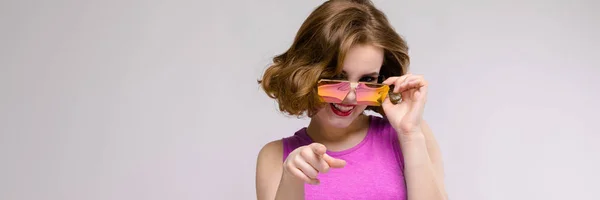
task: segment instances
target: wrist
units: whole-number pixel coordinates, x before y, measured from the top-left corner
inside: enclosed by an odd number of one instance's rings
[[[424,132],[419,131],[409,132],[396,131],[401,143],[413,143],[418,142],[416,143],[425,142],[425,137],[423,133]]]
[[[280,182],[282,183],[280,184],[291,185],[298,185],[302,186],[303,185],[303,181],[287,171],[288,170],[283,170],[282,176]]]
[[[417,133],[413,134],[399,134],[400,146],[402,152],[404,157],[404,165],[405,169],[414,169],[427,168],[431,163],[428,152],[426,143],[426,139],[422,133]]]

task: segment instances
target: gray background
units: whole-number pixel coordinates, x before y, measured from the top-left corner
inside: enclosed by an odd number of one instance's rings
[[[283,52],[290,44],[301,23],[321,1],[151,1],[113,0],[67,1],[3,0],[0,6],[0,200],[43,199],[255,199],[254,176],[257,151],[269,141],[290,135],[309,121],[285,116],[277,112],[276,104],[261,91],[255,82],[275,54]],[[600,95],[599,65],[600,1],[499,0],[411,1],[378,0],[375,4],[386,12],[395,28],[406,38],[411,48],[412,72],[424,74],[432,85],[426,115],[441,146],[445,162],[447,188],[451,199],[469,200],[534,199],[600,199],[597,193],[600,168],[598,118]]]

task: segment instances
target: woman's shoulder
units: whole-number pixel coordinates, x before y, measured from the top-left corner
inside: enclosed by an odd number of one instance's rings
[[[264,145],[260,150],[257,157],[256,166],[256,172],[257,180],[268,180],[274,178],[269,175],[273,172],[280,172],[282,169],[282,152],[283,146],[281,140],[274,140]]]
[[[296,132],[292,135],[276,140],[271,141],[264,145],[259,152],[259,159],[263,158],[271,160],[283,161],[291,151],[298,147],[310,144],[310,140],[305,133],[306,133],[305,128],[302,128]]]
[[[282,144],[281,140],[276,140],[268,143],[263,146],[259,152],[256,164],[256,175],[255,175],[257,191],[266,191],[273,190],[270,188],[278,183],[281,177],[280,176],[283,170],[281,156],[282,158]]]
[[[260,150],[258,154],[258,158],[259,162],[262,160],[274,161],[275,160],[281,160],[283,149],[283,143],[281,139],[277,140],[276,140],[269,142],[263,146]]]

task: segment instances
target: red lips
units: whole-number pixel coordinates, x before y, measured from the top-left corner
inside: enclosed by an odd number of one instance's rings
[[[330,106],[333,112],[337,115],[343,117],[348,116],[352,113],[354,108],[353,108],[350,110],[345,112],[343,111],[338,110],[334,105],[335,104],[330,104]],[[341,106],[350,106],[354,107],[356,105],[338,104]]]

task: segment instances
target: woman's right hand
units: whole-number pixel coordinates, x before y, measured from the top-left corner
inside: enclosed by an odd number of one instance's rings
[[[317,177],[318,173],[327,173],[330,168],[342,168],[347,164],[344,160],[333,158],[326,154],[326,148],[324,145],[317,143],[312,143],[312,144],[300,147],[291,152],[283,163],[283,175],[297,179],[314,185],[321,183]]]

